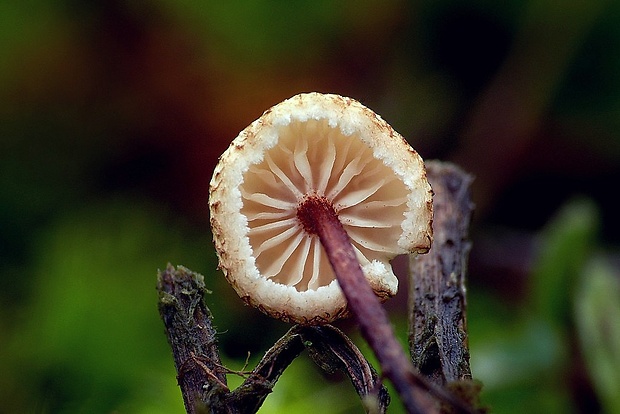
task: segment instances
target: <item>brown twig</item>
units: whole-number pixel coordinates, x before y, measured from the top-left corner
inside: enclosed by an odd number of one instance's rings
[[[211,402],[217,401],[219,397],[227,392],[225,374],[219,369],[221,365],[215,337],[216,332],[211,323],[211,313],[204,303],[203,298],[206,291],[203,276],[180,266],[176,270],[170,263],[166,269],[158,274],[159,309],[172,350],[179,383],[184,400],[186,411],[191,414],[208,410]]]
[[[438,384],[443,385],[453,381],[471,379],[467,342],[466,315],[465,275],[470,245],[468,238],[468,230],[473,208],[468,188],[473,178],[452,164],[431,161],[427,163],[427,174],[434,192],[433,206],[434,210],[433,232],[434,236],[432,247],[428,254],[415,257],[410,261],[409,324],[409,340],[412,360],[421,372]]]
[[[355,389],[369,412],[380,414],[386,412],[390,399],[387,390],[382,384],[376,372],[353,342],[341,331],[331,325],[323,325],[325,326],[307,327],[302,328],[302,335],[310,356],[323,370],[329,373],[340,370],[348,375]]]
[[[287,332],[265,355],[253,371],[248,376],[242,385],[226,396],[223,401],[231,412],[246,413],[256,412],[272,389],[281,375],[288,366],[304,349],[308,350],[310,355],[320,368],[330,373],[336,370],[340,370],[348,375],[358,394],[364,400],[373,399],[377,413],[384,413],[389,402],[387,391],[382,385],[376,373],[354,344],[338,329],[330,325],[320,326],[304,326],[296,325]]]
[[[292,328],[269,349],[254,370],[250,373],[242,384],[232,392],[225,396],[222,402],[228,409],[232,413],[256,413],[286,368],[303,352],[305,348],[302,337],[299,332],[299,327],[296,326]]]
[[[243,373],[245,379],[242,385],[230,392],[226,382],[226,373],[240,373],[232,371],[221,365],[215,339],[216,330],[212,327],[210,311],[203,302],[205,290],[203,277],[181,266],[176,269],[169,264],[158,276],[159,307],[169,341],[171,345],[179,382],[187,413],[244,414],[256,413],[286,368],[307,348],[312,358],[321,368],[330,372],[340,370],[347,374],[362,400],[367,404],[373,403],[377,413],[384,413],[389,401],[389,397],[378,376],[358,349],[341,331],[330,325],[319,327],[296,325],[271,347],[255,368],[250,373]]]
[[[468,256],[471,246],[468,236],[470,222],[474,206],[471,200],[470,187],[473,178],[453,164],[430,160],[427,164],[427,175],[434,192],[433,206],[434,210],[433,232],[434,238],[430,253],[410,259],[409,308],[409,342],[412,361],[421,373],[437,384],[451,390],[471,406],[477,406],[480,384],[473,381],[470,369],[466,319],[466,291],[465,282]]]

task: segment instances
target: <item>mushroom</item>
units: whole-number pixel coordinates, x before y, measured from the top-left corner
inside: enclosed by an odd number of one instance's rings
[[[243,300],[267,314],[285,321],[306,324],[328,323],[348,314],[347,303],[318,233],[317,224],[327,217],[341,223],[347,233],[364,276],[377,297],[383,301],[397,293],[398,283],[389,261],[399,254],[427,252],[431,245],[432,195],[422,159],[399,134],[378,115],[355,100],[332,94],[308,93],[295,96],[272,107],[239,134],[220,158],[210,184],[210,207],[212,231],[221,269],[232,286]]]

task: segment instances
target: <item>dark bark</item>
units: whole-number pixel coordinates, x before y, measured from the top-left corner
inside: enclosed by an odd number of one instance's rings
[[[384,413],[389,403],[389,396],[376,373],[359,350],[344,333],[331,325],[319,326],[304,326],[296,325],[287,332],[265,355],[254,370],[249,374],[244,383],[232,392],[225,396],[222,402],[231,412],[240,413],[252,413],[257,411],[281,375],[288,366],[303,350],[307,349],[311,357],[319,367],[329,373],[339,370],[347,375],[364,404],[369,406],[377,413]]]
[[[186,410],[190,414],[209,411],[211,403],[228,391],[225,373],[222,369],[215,336],[216,332],[211,323],[212,315],[202,300],[206,291],[203,276],[180,266],[176,270],[170,263],[166,269],[158,274],[159,309],[172,350],[179,385],[181,389]]]
[[[356,391],[361,398],[367,410],[374,413],[384,413],[390,401],[389,394],[375,371],[352,341],[341,331],[331,325],[303,328],[303,338],[312,359],[325,371],[329,373],[339,370],[347,374]]]
[[[469,188],[473,178],[452,164],[431,161],[426,164],[428,177],[434,192],[433,206],[434,210],[433,233],[433,244],[428,254],[415,257],[410,260],[409,325],[409,341],[412,360],[421,372],[437,384],[444,386],[454,382],[471,380],[466,320],[466,289],[465,282],[468,255],[471,247],[468,234],[473,208]]]
[[[239,373],[247,377],[243,383],[232,392],[227,388],[226,375],[230,371],[221,365],[215,337],[216,332],[212,325],[211,313],[202,300],[206,291],[203,277],[181,266],[175,268],[170,265],[158,275],[159,308],[171,347],[187,413],[244,414],[257,412],[283,372],[306,348],[312,359],[323,369],[330,373],[340,369],[349,377],[367,410],[380,414],[385,412],[389,403],[389,397],[377,374],[359,350],[344,333],[331,325],[319,326],[294,326],[268,350],[256,367],[249,373]]]
[[[254,370],[250,373],[242,384],[232,392],[227,394],[221,402],[221,405],[227,409],[231,413],[256,413],[269,393],[270,393],[283,372],[305,349],[304,342],[299,332],[299,328],[296,326],[291,329],[270,348]]]

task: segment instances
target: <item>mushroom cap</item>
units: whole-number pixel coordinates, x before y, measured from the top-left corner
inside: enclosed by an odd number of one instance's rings
[[[416,151],[378,115],[355,100],[332,94],[307,93],[297,95],[272,107],[239,134],[220,158],[211,181],[209,203],[213,236],[220,266],[229,282],[244,301],[269,315],[286,321],[307,324],[328,323],[347,314],[347,304],[317,235],[306,232],[296,215],[298,206],[308,197],[319,197],[331,203],[350,238],[364,274],[376,295],[382,300],[397,294],[398,282],[389,262],[399,254],[428,252],[432,236],[432,190],[427,180],[423,161]]]

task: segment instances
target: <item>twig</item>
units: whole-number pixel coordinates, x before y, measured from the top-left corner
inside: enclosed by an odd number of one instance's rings
[[[302,338],[299,332],[299,327],[296,326],[292,328],[269,349],[259,363],[240,386],[226,396],[222,402],[227,406],[230,412],[239,413],[256,413],[284,371],[305,348]]]
[[[434,192],[433,206],[434,210],[433,232],[434,236],[432,247],[428,254],[410,259],[409,325],[409,342],[412,360],[421,372],[437,384],[451,388],[460,388],[461,397],[471,403],[475,402],[477,391],[476,385],[468,388],[465,384],[471,380],[467,339],[466,314],[466,293],[465,280],[468,256],[471,246],[468,236],[469,226],[474,206],[471,200],[469,188],[473,178],[453,164],[430,160],[426,165],[428,178]],[[461,384],[455,387],[455,381]]]
[[[304,349],[308,349],[311,357],[322,369],[330,373],[339,369],[348,375],[358,394],[367,403],[369,398],[373,399],[377,413],[384,413],[390,400],[386,389],[382,386],[376,373],[354,344],[341,331],[330,325],[320,327],[296,325],[274,344],[242,384],[222,400],[231,412],[246,413],[252,413],[257,411],[283,372]]]
[[[332,372],[337,369],[346,373],[363,401],[373,406],[374,412],[384,413],[390,399],[376,373],[354,344],[340,331],[332,326],[312,327],[294,326],[268,350],[256,367],[244,376],[244,382],[231,393],[226,382],[226,373],[242,374],[230,370],[221,365],[215,337],[216,332],[211,323],[211,313],[202,300],[206,290],[203,277],[181,266],[175,268],[169,264],[166,269],[158,274],[159,308],[172,349],[179,382],[187,413],[246,414],[256,413],[286,368],[307,348],[312,358],[322,369]]]
[[[209,405],[227,392],[225,374],[219,369],[221,365],[215,337],[216,332],[211,323],[211,313],[202,300],[206,291],[203,276],[180,266],[176,270],[170,263],[166,269],[158,274],[159,309],[172,350],[179,383],[187,413],[192,414],[209,410]]]
[[[386,412],[390,399],[387,390],[382,384],[377,374],[354,343],[341,331],[331,325],[312,327],[303,327],[302,332],[304,342],[312,359],[324,370],[329,373],[340,370],[348,375],[354,387],[364,403],[366,411],[379,414]]]
[[[449,382],[471,378],[467,340],[465,311],[466,307],[465,274],[470,245],[468,238],[468,230],[473,207],[468,189],[473,178],[452,164],[427,161],[427,174],[434,192],[433,206],[434,210],[433,232],[434,236],[432,247],[428,254],[413,258],[410,263],[410,283],[409,340],[412,359],[421,372],[439,384],[444,385]]]

